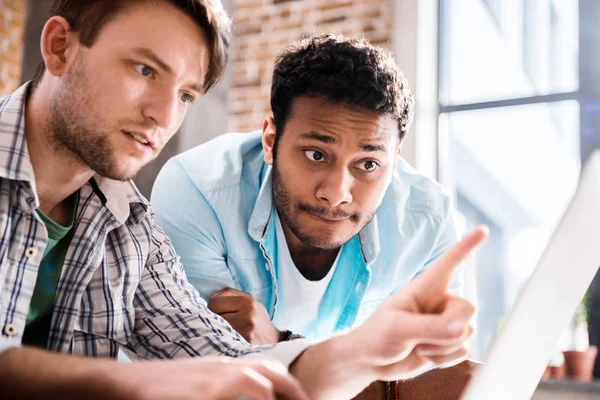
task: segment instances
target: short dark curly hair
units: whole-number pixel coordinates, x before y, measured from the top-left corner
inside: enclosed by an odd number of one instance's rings
[[[371,45],[366,39],[325,34],[318,36],[304,38],[286,49],[276,58],[271,91],[271,107],[278,137],[282,134],[289,115],[292,100],[301,96],[317,97],[333,103],[344,103],[389,115],[397,121],[400,141],[404,137],[412,122],[414,111],[414,100],[405,78],[395,63],[392,53],[382,48]]]

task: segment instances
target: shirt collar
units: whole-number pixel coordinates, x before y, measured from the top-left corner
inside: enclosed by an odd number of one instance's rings
[[[262,240],[267,230],[270,220],[273,206],[272,187],[272,166],[267,166],[252,214],[249,221],[248,232],[253,239],[258,242]],[[379,254],[380,248],[377,220],[377,214],[372,219],[358,234],[363,258],[366,264],[371,264]]]
[[[34,191],[36,208],[40,205],[35,188],[35,181],[33,169],[28,153],[25,136],[25,104],[30,91],[31,82],[27,82],[10,95],[0,99],[0,178],[29,182]],[[118,181],[95,175],[89,183],[98,196],[104,199],[103,203],[120,223],[124,223],[136,206],[141,206],[134,215],[141,219],[149,207],[149,203],[139,191],[132,181]],[[132,209],[129,205],[135,205]]]
[[[96,186],[93,188],[97,195],[101,194],[104,198],[104,204],[120,224],[123,224],[132,214],[137,223],[141,221],[150,207],[148,200],[140,193],[134,182],[130,180],[124,181],[113,180],[96,174],[93,178]]]
[[[24,116],[25,105],[31,84],[28,82],[23,85],[13,93],[3,98],[0,98],[0,177],[6,179],[24,181],[34,184],[34,178],[33,169],[30,162],[25,137],[25,114]]]
[[[248,231],[249,235],[257,242],[261,240],[266,232],[271,215],[273,206],[272,193],[272,167],[267,165],[262,176],[262,182],[253,211],[249,220]]]

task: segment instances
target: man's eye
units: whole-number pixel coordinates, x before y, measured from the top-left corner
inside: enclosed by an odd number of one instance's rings
[[[324,154],[319,151],[311,150],[307,150],[309,151],[304,151],[304,153],[309,160],[316,162],[323,162],[324,160]]]
[[[368,161],[363,161],[358,164],[357,168],[365,172],[371,172],[375,170],[379,167],[378,163],[372,160],[366,160]]]
[[[188,104],[192,103],[195,99],[191,94],[187,93],[182,93],[181,97],[181,101],[186,104]]]
[[[135,67],[138,72],[142,75],[148,77],[152,77],[154,74],[154,69],[144,64],[135,64]]]

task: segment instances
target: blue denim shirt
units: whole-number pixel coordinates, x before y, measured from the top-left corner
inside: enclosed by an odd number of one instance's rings
[[[154,185],[152,199],[158,222],[163,227],[181,258],[189,280],[206,300],[210,294],[227,286],[249,293],[264,305],[272,318],[278,305],[277,266],[277,242],[274,218],[275,209],[272,198],[272,180],[271,167],[264,163],[260,131],[247,134],[226,134],[172,158],[161,171]],[[360,232],[342,247],[338,264],[321,304],[315,332],[298,332],[310,337],[321,338],[364,321],[384,299],[401,288],[422,271],[445,250],[459,239],[449,197],[439,184],[421,175],[400,158],[391,183],[375,216]],[[453,292],[461,292],[462,273],[458,272],[452,283]]]

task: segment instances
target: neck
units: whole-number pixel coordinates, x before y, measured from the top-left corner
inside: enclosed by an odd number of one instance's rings
[[[50,100],[48,83],[43,80],[36,89],[34,94],[28,96],[25,108],[25,135],[30,161],[34,172],[36,189],[42,211],[51,218],[56,220],[69,211],[71,205],[68,198],[81,187],[93,176],[94,172],[74,154],[54,141],[49,119]],[[57,214],[57,218],[52,217]]]
[[[317,281],[323,279],[331,269],[336,258],[340,248],[332,249],[321,249],[309,246],[301,242],[291,230],[284,221],[281,221],[282,226],[292,261],[301,274],[307,279],[313,281]]]

